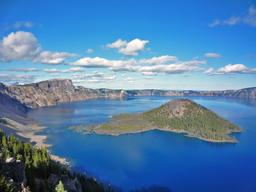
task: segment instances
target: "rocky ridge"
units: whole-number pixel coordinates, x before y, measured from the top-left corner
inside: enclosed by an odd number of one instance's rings
[[[122,99],[127,97],[146,96],[200,96],[223,97],[237,98],[248,99],[256,99],[256,87],[248,88],[237,90],[210,91],[176,90],[158,90],[154,89],[140,90],[123,90],[101,89],[93,89],[87,88],[80,86],[74,86],[71,80],[67,79],[54,79],[50,80],[44,81],[41,82],[23,85],[7,86],[1,83],[0,84],[0,103],[8,103],[15,107],[23,110],[23,112],[27,108],[36,108],[55,105],[61,103],[80,101],[84,100],[101,98],[118,99]]]

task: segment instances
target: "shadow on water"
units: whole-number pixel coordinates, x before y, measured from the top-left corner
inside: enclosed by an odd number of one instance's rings
[[[134,189],[129,192],[172,192],[168,187],[156,185],[151,185],[153,186],[138,188],[139,189]]]

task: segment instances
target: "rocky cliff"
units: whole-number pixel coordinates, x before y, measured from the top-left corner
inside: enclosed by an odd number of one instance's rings
[[[7,86],[0,83],[0,104],[4,105],[3,104],[12,106],[12,110],[24,111],[28,108],[35,108],[54,105],[61,103],[78,101],[90,99],[101,98],[106,98],[113,99],[124,98],[130,96],[209,96],[230,97],[235,98],[256,99],[256,87],[237,90],[211,91],[195,91],[189,90],[187,91],[166,90],[158,90],[154,89],[142,90],[128,90],[126,91],[122,90],[100,89],[94,89],[86,88],[79,86],[74,86],[71,80],[67,79],[54,79],[31,84],[12,86]]]
[[[0,93],[4,95],[8,96],[30,108],[35,108],[54,105],[61,103],[78,101],[96,98],[110,98],[112,99],[125,97],[125,93],[121,90],[99,89],[90,89],[82,87],[78,87],[74,86],[71,80],[65,79],[54,79],[52,80],[44,81],[36,83],[24,85],[12,86],[6,86],[2,85],[2,89],[0,89]]]

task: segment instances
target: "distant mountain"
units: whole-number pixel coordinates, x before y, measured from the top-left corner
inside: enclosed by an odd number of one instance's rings
[[[212,91],[203,91],[183,90],[159,90],[155,89],[137,90],[132,90],[126,91],[128,96],[194,96],[221,97],[239,98],[246,99],[256,99],[256,87],[251,87],[253,88],[247,88],[236,90],[232,90]]]
[[[237,126],[222,118],[215,113],[204,107],[190,100],[186,99],[177,99],[169,102],[157,108],[143,113],[133,114],[123,114],[115,116],[108,122],[104,124],[97,126],[91,127],[91,131],[99,134],[118,135],[122,134],[142,132],[156,129],[158,130],[175,132],[180,133],[184,133],[188,136],[195,137],[204,140],[212,142],[237,142],[234,138],[228,135],[234,132],[240,132],[240,128]]]
[[[131,96],[212,96],[227,97],[249,99],[256,99],[256,87],[237,90],[211,91],[196,91],[186,90],[182,91],[168,90],[158,90],[154,89],[144,90],[122,90],[100,89],[95,89],[85,88],[81,86],[74,86],[71,80],[67,79],[54,79],[31,84],[21,85],[17,85],[7,86],[1,83],[0,84],[0,103],[3,103],[4,100],[13,101],[13,102],[21,105],[25,108],[35,108],[54,105],[61,103],[78,101],[90,99],[101,98],[107,98],[111,99],[124,98]]]

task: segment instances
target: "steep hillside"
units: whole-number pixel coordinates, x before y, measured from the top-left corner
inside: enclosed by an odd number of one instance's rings
[[[143,113],[135,114],[123,114],[115,116],[108,122],[104,124],[98,126],[92,127],[90,131],[100,134],[104,134],[117,135],[123,134],[141,132],[156,129],[164,131],[169,131],[181,133],[185,133],[187,136],[196,137],[200,139],[205,140],[212,142],[233,142],[237,141],[228,134],[241,131],[239,127],[222,118],[215,113],[204,107],[190,100],[186,99],[176,99],[178,100],[173,100],[157,108]]]
[[[40,149],[35,147],[28,143],[24,143],[18,140],[13,136],[8,137],[0,130],[0,192],[14,192],[18,191],[27,192],[39,192],[44,191],[51,192],[55,192],[55,189],[59,182],[63,183],[66,191],[71,192],[98,192],[113,191],[110,186],[106,186],[100,183],[95,179],[79,173],[72,171],[67,167],[58,163],[51,159],[50,155],[44,147]]]

